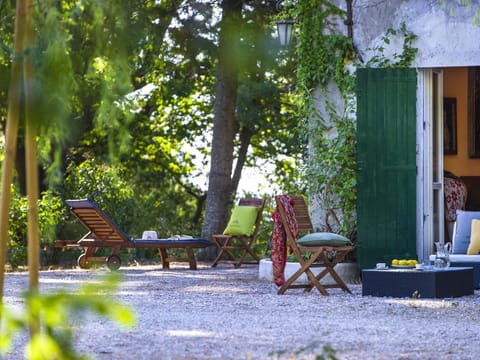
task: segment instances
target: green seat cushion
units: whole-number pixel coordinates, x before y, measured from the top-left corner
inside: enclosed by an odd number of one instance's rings
[[[304,236],[297,240],[297,244],[301,246],[334,246],[338,247],[345,246],[350,246],[352,245],[351,241],[347,238],[341,235],[333,233],[325,232],[318,232],[314,233],[310,233]]]
[[[255,206],[236,206],[232,211],[230,219],[226,229],[224,230],[223,235],[245,235],[249,236],[253,234],[255,224],[259,209],[259,207]]]

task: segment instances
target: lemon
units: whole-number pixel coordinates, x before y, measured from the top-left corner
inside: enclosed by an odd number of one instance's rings
[[[413,259],[409,261],[409,265],[416,265],[417,264],[417,260]]]
[[[399,260],[397,259],[393,259],[392,261],[392,265],[399,265]]]
[[[408,265],[408,260],[402,259],[403,260],[399,260],[399,265],[404,265],[402,266],[407,265]]]

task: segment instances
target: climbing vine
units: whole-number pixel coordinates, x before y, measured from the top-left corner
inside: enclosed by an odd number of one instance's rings
[[[371,48],[365,49],[372,52],[373,54],[367,63],[365,67],[409,67],[417,55],[418,49],[412,46],[417,37],[415,34],[407,30],[405,22],[402,22],[398,30],[388,28],[384,36],[382,36],[380,44]],[[404,39],[403,40],[402,53],[395,52],[388,58],[385,54],[386,48],[390,45],[392,37],[396,37],[398,36]]]
[[[354,241],[356,237],[356,154],[355,71],[358,66],[370,67],[403,67],[411,65],[418,51],[412,45],[416,36],[407,30],[404,23],[399,30],[389,29],[377,47],[370,49],[374,54],[367,64],[361,64],[356,50],[350,38],[338,32],[335,25],[346,17],[344,11],[326,0],[301,0],[288,9],[289,15],[295,18],[297,26],[296,36],[297,68],[299,108],[303,122],[303,132],[309,143],[308,166],[304,172],[305,180],[309,185],[310,198],[318,202],[322,211],[322,228],[318,230],[342,233]],[[389,57],[385,56],[385,50],[390,43],[390,37],[403,36],[403,46],[401,54],[395,53]]]

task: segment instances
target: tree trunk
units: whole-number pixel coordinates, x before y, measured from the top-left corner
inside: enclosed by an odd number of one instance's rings
[[[238,71],[236,51],[239,41],[239,27],[241,15],[242,1],[238,0],[223,0],[222,5],[222,18],[219,39],[219,54],[216,84],[216,96],[214,110],[214,122],[209,180],[204,222],[202,232],[202,237],[209,238],[214,234],[223,232],[227,221],[229,203],[232,201],[232,182],[233,150],[236,125],[235,114],[236,98],[238,83]],[[216,249],[209,249],[198,255],[205,259],[212,259]]]
[[[236,194],[241,177],[242,170],[246,161],[247,157],[248,150],[253,133],[250,129],[244,127],[240,134],[240,145],[237,159],[235,169],[233,174],[232,183],[232,194]]]
[[[25,1],[17,1],[16,5],[14,57],[12,65],[12,74],[8,97],[8,109],[5,146],[2,173],[2,177],[0,203],[0,304],[3,299],[4,277],[8,235],[9,211],[11,196],[10,190],[13,179],[13,171],[15,163],[15,156],[19,123],[22,76],[22,59],[24,35],[24,31]]]
[[[39,236],[38,204],[39,194],[39,177],[37,157],[36,139],[37,135],[37,124],[34,118],[33,104],[34,102],[33,95],[34,69],[32,52],[34,39],[32,7],[32,0],[25,0],[26,4],[24,48],[28,50],[24,55],[23,71],[24,75],[25,106],[26,126],[25,144],[26,156],[27,191],[28,211],[27,223],[28,229],[28,258],[29,280],[29,288],[30,292],[34,293],[38,292],[39,278],[39,255],[40,251]],[[33,337],[39,332],[39,319],[33,315],[30,324],[30,336]]]

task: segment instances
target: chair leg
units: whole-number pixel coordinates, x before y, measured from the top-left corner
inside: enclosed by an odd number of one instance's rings
[[[320,272],[315,278],[319,281],[328,274],[334,279],[335,283],[327,287],[334,288],[341,288],[344,292],[352,293],[348,287],[345,283],[336,272],[334,268],[340,261],[344,259],[348,252],[342,251],[337,253],[333,260],[329,260],[326,251],[322,251],[320,255],[320,259],[325,265],[325,269]],[[311,291],[314,285],[310,284],[306,291]]]
[[[257,264],[260,262],[260,258],[256,255],[252,248],[254,242],[253,238],[250,242],[247,243],[244,239],[243,237],[238,237],[239,241],[242,245],[243,250],[243,254],[239,260],[235,265],[237,268],[241,266],[245,261],[246,257],[250,254],[256,262]]]
[[[334,268],[337,264],[345,258],[348,253],[348,251],[338,251],[333,260],[329,261],[325,253],[324,256],[324,260],[328,262],[329,266],[327,268],[328,271],[338,286],[340,288],[344,291],[351,293],[350,289],[348,287],[345,283],[336,272]]]
[[[220,251],[216,258],[212,264],[211,267],[216,267],[218,264],[220,262],[225,254],[231,261],[235,261],[235,258],[230,252],[227,248],[229,246],[231,238],[226,238],[224,242],[223,243],[219,240],[215,238],[214,239],[214,240],[216,244]]]
[[[320,282],[320,279],[317,279],[313,273],[310,269],[311,268],[307,268],[305,272],[310,282],[310,286],[305,288],[305,292],[309,292],[311,288],[315,287],[322,295],[326,296],[330,295],[329,294],[325,288]]]
[[[170,268],[169,263],[167,259],[167,250],[163,248],[158,248],[158,252],[159,251],[162,263],[162,268],[164,269],[168,269]]]
[[[186,247],[185,249],[187,253],[188,256],[189,266],[191,270],[196,270],[197,268],[196,260],[193,249],[190,247]]]
[[[278,291],[277,294],[281,295],[285,293],[286,291],[294,282],[296,280],[302,275],[304,271],[302,269],[298,269],[290,278],[289,277]]]
[[[320,257],[321,257],[324,252],[323,250],[319,250],[313,254],[305,265],[302,266],[310,282],[310,284],[304,287],[306,292],[310,291],[313,287],[317,288],[317,289],[322,295],[327,296],[329,295],[327,291],[324,286],[320,283],[320,278],[322,277],[316,277],[313,273],[310,268],[313,263]]]
[[[294,273],[291,277],[286,280],[285,284],[281,287],[277,293],[278,295],[284,294],[287,289],[291,287],[297,287],[304,288],[308,289],[314,286],[318,289],[321,294],[326,296],[329,294],[324,287],[320,283],[310,269],[310,267],[313,263],[320,255],[322,251],[318,251],[312,255],[308,261],[304,262],[300,259],[301,268]],[[308,285],[300,285],[298,286],[292,285],[304,272],[311,283]]]
[[[213,239],[219,251],[219,252],[211,266],[212,267],[216,267],[218,263],[223,255],[224,251],[222,249],[223,244],[222,244],[220,240],[215,237],[213,237]]]
[[[309,260],[303,263],[300,259],[301,268],[291,276],[279,290],[277,294],[284,294],[288,288],[304,288],[307,293],[315,287],[323,295],[329,295],[326,289],[329,288],[340,288],[346,292],[351,293],[349,288],[336,272],[334,268],[340,261],[344,259],[348,252],[349,251],[338,251],[332,261],[328,257],[328,250],[322,249],[314,253],[313,253]],[[324,269],[315,276],[311,270],[311,266],[318,259],[322,265],[321,265]],[[309,284],[303,285],[293,285],[294,281],[298,279],[304,272],[308,278]],[[326,276],[329,273],[335,282],[332,284],[324,285],[320,283],[320,280]]]
[[[235,267],[240,267],[245,261],[248,254],[250,253],[250,254],[255,260],[257,264],[261,261],[260,260],[259,257],[255,254],[247,250],[245,250],[245,251],[241,257],[238,262],[235,263]]]
[[[350,290],[345,283],[334,270],[333,268],[328,268],[330,274],[335,280],[338,285],[342,290],[351,294],[351,292]]]

